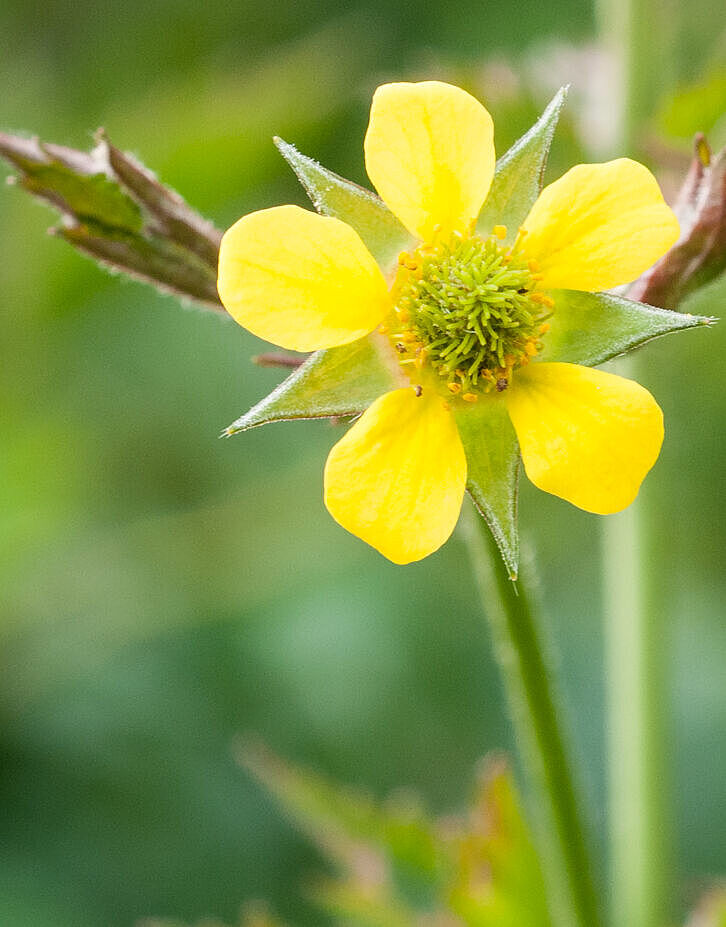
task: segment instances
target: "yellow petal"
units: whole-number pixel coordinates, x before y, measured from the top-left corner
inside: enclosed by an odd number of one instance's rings
[[[428,81],[417,83],[400,83],[381,85],[374,94],[365,142],[365,158],[368,175],[384,202],[413,234],[426,241],[431,241],[436,226],[440,225],[445,235],[456,229],[463,230],[477,217],[491,185],[495,163],[492,119],[484,107],[467,92],[446,83]]]
[[[346,224],[332,217],[324,217],[295,206],[281,206],[252,213],[242,218],[224,234],[220,248],[218,290],[223,304],[236,321],[259,337],[288,349],[300,351],[311,351],[349,343],[371,332],[391,309],[390,299],[382,273],[356,232]]]
[[[390,392],[377,399],[330,452],[325,469],[325,503],[333,518],[346,529],[368,543],[394,563],[403,564],[421,559],[438,549],[452,533],[458,519],[466,484],[466,460],[454,419],[437,396],[426,392],[418,398],[411,387]]]
[[[676,242],[679,232],[678,220],[664,201],[656,180],[646,167],[629,159],[618,159],[607,163],[578,165],[543,190],[526,219],[523,227],[529,232],[523,243],[527,254],[539,263],[543,276],[541,287],[599,291],[630,282],[651,266]]]
[[[661,410],[649,392],[633,381],[601,371],[565,363],[536,363],[517,372],[506,397],[507,407],[518,437],[525,469],[530,480],[541,489],[558,496],[589,512],[608,514],[622,510],[633,501],[645,476],[657,459],[663,439],[663,418]]]

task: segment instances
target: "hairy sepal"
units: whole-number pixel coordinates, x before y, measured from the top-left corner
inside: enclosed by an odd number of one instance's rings
[[[554,311],[550,321],[550,329],[543,339],[543,348],[537,361],[576,363],[586,366],[596,366],[654,339],[676,331],[706,326],[713,323],[715,319],[656,308],[616,295],[604,293],[591,293],[573,290],[553,290],[550,294],[554,301]]]
[[[511,578],[515,579],[518,571],[519,543],[517,524],[517,503],[520,462],[518,442],[503,400],[498,397],[482,397],[477,403],[455,412],[457,424],[467,459],[467,488],[477,508],[488,524]]]
[[[376,194],[339,176],[312,159],[302,154],[292,145],[276,137],[275,142],[282,155],[290,165],[319,213],[335,217],[354,228],[383,271],[387,274],[395,265],[399,254],[410,247],[415,242],[411,235]]]
[[[224,435],[231,435],[273,422],[300,419],[328,418],[362,413],[376,399],[385,392],[405,385],[392,357],[388,357],[390,350],[381,335],[373,334],[350,344],[315,352],[271,393],[226,429]]]
[[[559,90],[536,123],[498,160],[491,188],[478,218],[477,231],[484,236],[489,235],[495,225],[505,226],[507,230],[506,242],[512,243],[542,189],[544,174],[553,137],[567,94],[567,87]]]

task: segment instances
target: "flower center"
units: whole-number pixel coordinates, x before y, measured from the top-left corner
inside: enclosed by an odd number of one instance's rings
[[[552,299],[536,289],[540,277],[536,263],[526,258],[519,247],[525,233],[521,230],[514,245],[506,248],[502,242],[507,230],[498,225],[489,238],[455,235],[446,242],[421,246],[411,254],[403,253],[399,258],[399,269],[393,291],[396,305],[397,323],[391,336],[403,364],[410,363],[420,368],[427,364],[445,381],[450,392],[468,401],[475,401],[479,393],[506,389],[514,369],[527,363],[541,348],[540,338],[549,327],[546,323],[553,306]]]

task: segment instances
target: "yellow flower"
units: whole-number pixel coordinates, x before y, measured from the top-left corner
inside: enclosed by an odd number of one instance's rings
[[[350,344],[380,327],[386,337],[401,386],[376,399],[330,452],[325,470],[325,503],[340,524],[398,564],[422,559],[446,541],[456,524],[467,482],[467,462],[456,418],[460,410],[485,403],[504,404],[516,432],[526,473],[535,485],[593,513],[608,514],[629,506],[659,453],[663,437],[662,413],[650,393],[630,380],[575,364],[537,361],[560,288],[596,292],[630,282],[662,256],[678,238],[678,224],[648,169],[628,159],[575,167],[543,190],[516,236],[497,224],[485,238],[475,232],[476,222],[491,185],[495,167],[492,119],[484,107],[464,90],[439,82],[384,84],[374,95],[364,149],[368,174],[383,201],[420,244],[400,255],[398,267],[385,276],[355,230],[341,221],[287,205],[244,216],[223,236],[217,286],[224,306],[241,325],[268,341],[300,352]]]

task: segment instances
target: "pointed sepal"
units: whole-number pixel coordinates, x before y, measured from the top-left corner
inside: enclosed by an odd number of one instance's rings
[[[586,366],[595,366],[635,348],[653,339],[675,331],[706,326],[713,323],[715,319],[656,308],[617,295],[569,290],[553,290],[550,294],[554,301],[554,312],[549,322],[550,329],[543,338],[543,348],[537,361],[577,363]]]
[[[277,137],[274,142],[283,156],[290,165],[319,213],[337,218],[355,229],[384,272],[388,272],[395,264],[400,253],[410,247],[414,240],[410,234],[376,194],[330,171],[312,159],[302,154],[292,145]]]
[[[388,348],[381,335],[373,334],[350,344],[317,352],[312,355],[271,393],[227,428],[223,435],[232,435],[270,422],[300,419],[327,418],[362,413],[376,399],[384,393],[405,385],[395,362],[387,357]]]
[[[477,508],[488,524],[511,578],[516,578],[518,570],[519,544],[517,525],[517,508],[519,465],[519,449],[517,439],[503,400],[499,397],[485,396],[473,405],[462,408],[455,413],[459,431],[467,459],[467,488]]]
[[[527,133],[523,136],[498,160],[492,185],[477,222],[477,230],[484,236],[488,236],[495,225],[504,225],[507,229],[506,242],[512,243],[542,189],[544,173],[553,137],[567,93],[567,88],[563,87],[557,93],[538,120]]]

